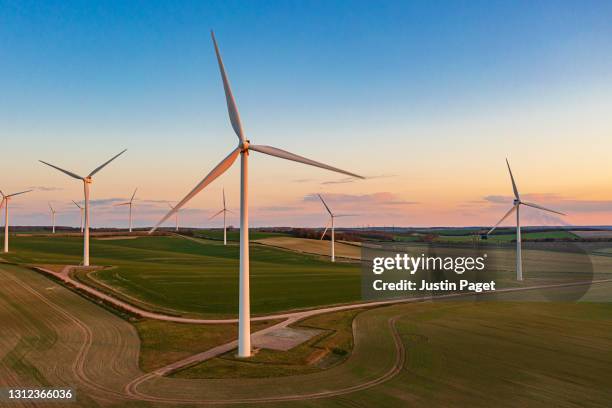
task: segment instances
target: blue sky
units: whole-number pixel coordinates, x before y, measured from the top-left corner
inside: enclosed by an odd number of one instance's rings
[[[390,211],[383,217],[376,214],[377,198],[361,209],[369,214],[369,222],[425,225],[489,223],[490,215],[460,215],[456,205],[508,192],[503,159],[508,155],[521,171],[527,191],[576,201],[609,200],[612,195],[602,193],[612,168],[608,162],[612,71],[612,4],[604,2],[531,2],[423,1],[371,2],[349,1],[256,2],[84,1],[60,2],[0,1],[0,133],[4,154],[0,183],[10,190],[42,185],[56,187],[56,193],[39,191],[16,215],[23,222],[39,220],[48,200],[66,201],[79,195],[78,185],[37,165],[36,159],[48,160],[84,173],[126,146],[129,150],[125,158],[107,171],[93,191],[98,199],[129,196],[135,185],[141,188],[144,200],[177,200],[234,146],[209,32],[216,32],[247,133],[257,143],[277,146],[381,179],[360,184],[321,184],[338,179],[334,175],[266,159],[257,159],[253,206],[294,208],[283,223],[318,224],[318,210],[305,197],[319,191],[339,197],[390,197],[412,203],[410,208]],[[212,208],[223,183],[237,201],[237,172],[233,171],[208,196],[194,203],[194,225]],[[114,225],[123,221],[111,211],[100,219]],[[262,225],[279,219],[279,214],[261,213]],[[449,181],[449,173],[470,183]]]

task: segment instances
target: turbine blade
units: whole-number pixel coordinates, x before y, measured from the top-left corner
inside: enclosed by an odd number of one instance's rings
[[[183,206],[208,185],[226,171],[234,162],[240,153],[240,148],[236,148],[211,171],[201,182],[166,214],[150,231],[151,234],[154,231],[164,222],[179,210]]]
[[[7,195],[6,197],[12,197],[14,196],[24,194],[32,191],[34,190],[25,190],[27,191],[23,191]]]
[[[515,199],[520,200],[520,198],[518,190],[511,170],[510,167],[508,160],[506,158],[506,161],[508,169],[511,179],[513,190],[515,197]]]
[[[358,214],[340,214],[338,215],[334,215],[335,218],[342,217],[351,217],[360,215]]]
[[[215,214],[208,219],[210,220],[216,217],[224,212],[226,210],[221,210]]]
[[[517,209],[518,205],[519,204],[515,205],[499,220],[495,226],[488,231],[486,235],[488,235],[494,231],[503,221],[507,218]]]
[[[330,209],[320,194],[318,194],[318,196],[328,212],[332,217],[334,216]]]
[[[81,180],[84,178],[74,173],[44,161],[40,160],[38,161],[40,162],[64,173],[71,177],[72,177],[76,179]]]
[[[294,161],[317,167],[325,169],[347,175],[358,178],[362,179],[366,178],[356,174],[312,160],[274,147],[262,145],[250,145],[249,149],[288,160]]]
[[[130,204],[134,199],[137,191],[137,187],[134,191],[134,192],[130,200]]]
[[[522,202],[520,203],[530,207],[531,207],[550,212],[565,216],[567,214],[550,209],[546,208],[536,204],[527,202]]]
[[[129,202],[125,202],[127,203],[121,203],[115,204],[112,206],[122,206],[132,204]]]
[[[330,223],[330,221],[328,221],[321,237],[320,240],[324,240],[322,239],[324,238],[326,233],[328,230]]]
[[[101,165],[92,171],[88,176],[89,177],[91,177],[101,170],[118,157],[124,153],[128,149],[125,149],[119,153]]]
[[[4,206],[5,198],[3,197],[1,201],[0,199],[0,209]]]
[[[71,201],[80,209],[82,209],[81,205],[78,204],[78,203],[73,200]]]
[[[235,99],[234,98],[221,56],[213,31],[211,31],[211,35],[214,45],[216,55],[222,79],[230,121],[233,129],[241,142],[245,142],[242,126]]]

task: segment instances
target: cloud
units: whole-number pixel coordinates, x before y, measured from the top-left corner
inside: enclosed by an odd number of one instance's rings
[[[497,204],[506,204],[510,203],[511,204],[513,200],[513,197],[508,196],[490,195],[488,196],[483,197],[484,202],[487,202]],[[479,201],[471,201],[474,203],[482,203]]]
[[[57,187],[39,186],[29,186],[28,189],[40,191],[59,191],[63,190],[63,188]]]
[[[356,179],[357,178],[349,177],[347,178],[345,178],[337,180],[326,181],[321,183],[322,185],[341,184],[351,183],[355,181]]]
[[[588,213],[608,212],[612,210],[612,200],[583,200],[568,198],[556,194],[547,193],[543,194],[529,194],[521,195],[521,199],[528,202],[533,202],[546,207],[549,207],[556,210],[569,213],[573,212]],[[503,196],[491,195],[483,198],[486,202],[494,204],[512,204],[513,197],[509,196]]]
[[[352,183],[359,180],[358,178],[352,177],[346,177],[341,179],[325,181],[321,183],[322,185],[343,184]],[[397,175],[389,174],[381,174],[383,175],[366,176],[366,180],[397,177]]]
[[[263,206],[265,207],[260,207],[256,208],[256,210],[261,211],[280,212],[295,211],[299,211],[301,208],[293,206]]]
[[[314,181],[313,179],[309,179],[306,178],[302,179],[297,179],[291,181],[294,183],[305,183]]]
[[[418,204],[418,202],[404,200],[397,197],[394,193],[388,192],[377,192],[377,193],[357,195],[355,194],[343,194],[339,193],[331,194],[325,194],[324,198],[328,204],[331,203],[338,205],[350,204],[359,206],[360,207],[374,206],[378,207],[385,206],[405,206]],[[311,193],[303,198],[303,202],[319,202],[319,196],[315,193]]]

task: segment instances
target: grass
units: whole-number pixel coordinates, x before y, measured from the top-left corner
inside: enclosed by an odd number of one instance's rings
[[[315,316],[304,320],[292,326],[319,329],[323,332],[289,351],[279,351],[262,349],[247,361],[235,357],[233,351],[224,355],[182,370],[172,375],[178,378],[256,378],[293,375],[311,373],[323,370],[341,362],[348,357],[353,347],[352,323],[355,316],[362,311],[358,309]]]
[[[194,354],[208,350],[214,347],[231,341],[237,338],[237,324],[224,324],[206,325],[186,324],[145,319],[135,323],[141,343],[139,358],[139,366],[143,371],[148,372],[182,359]],[[253,321],[251,327],[253,332],[260,330],[275,323],[275,321]]]
[[[113,288],[119,293],[164,310],[171,310],[178,314],[214,317],[234,316],[237,310],[238,290],[238,262],[239,246],[233,243],[226,246],[217,241],[190,239],[172,236],[148,236],[135,239],[91,240],[91,260],[94,265],[110,265],[114,267],[93,273],[92,277]],[[251,243],[251,305],[253,314],[266,314],[285,310],[356,301],[360,298],[360,266],[355,264],[332,263],[317,256],[298,253]],[[11,240],[11,253],[2,257],[10,261],[25,264],[78,264],[81,259],[82,243],[79,237],[17,236]]]
[[[398,327],[407,351],[407,357],[404,378],[409,379],[402,388],[402,392],[411,394],[414,406],[571,406],[575,404],[583,406],[605,406],[612,397],[612,390],[609,386],[612,376],[612,304],[532,303],[502,303],[484,302],[480,304],[419,304],[400,320]]]
[[[202,238],[210,239],[215,240],[223,240],[223,229],[222,228],[218,229],[194,230],[194,236]],[[249,230],[249,238],[252,240],[277,237],[287,236],[288,235],[283,233],[269,232],[265,232],[254,230]],[[230,241],[238,242],[240,237],[239,233],[239,229],[227,229],[227,240]]]
[[[557,231],[535,232],[528,232],[522,231],[521,236],[522,240],[525,241],[540,239],[571,239],[569,240],[580,239],[577,235],[567,231]],[[500,231],[500,233],[495,233],[489,236],[486,241],[479,241],[482,242],[510,242],[516,239],[516,232],[508,233],[504,231]],[[441,235],[436,238],[436,242],[449,242],[453,243],[458,242],[472,242],[473,238],[473,235]]]

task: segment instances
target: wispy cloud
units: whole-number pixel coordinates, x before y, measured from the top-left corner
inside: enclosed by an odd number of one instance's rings
[[[521,195],[521,199],[525,201],[532,202],[560,211],[569,213],[573,212],[588,213],[607,212],[612,210],[612,200],[582,200],[565,197],[555,194],[546,193],[542,194],[529,194]],[[484,203],[499,204],[511,204],[513,200],[513,196],[504,196],[492,195],[483,197]],[[478,204],[478,201],[473,202]]]
[[[366,194],[347,194],[337,193],[325,194],[324,199],[330,203],[343,204],[348,204],[359,205],[360,208],[366,206],[405,206],[418,204],[419,202],[403,200],[393,193],[389,192],[376,192],[378,193]],[[303,201],[308,202],[320,202],[317,193],[312,193],[303,197]]]
[[[28,189],[32,189],[33,190],[49,192],[50,191],[60,191],[64,189],[59,187],[40,186],[29,186]]]
[[[343,184],[352,183],[359,180],[359,179],[352,177],[347,177],[343,178],[334,180],[330,180],[321,182],[322,185]],[[397,177],[397,175],[391,174],[384,174],[380,175],[366,176],[366,180],[378,179],[389,178]]]

